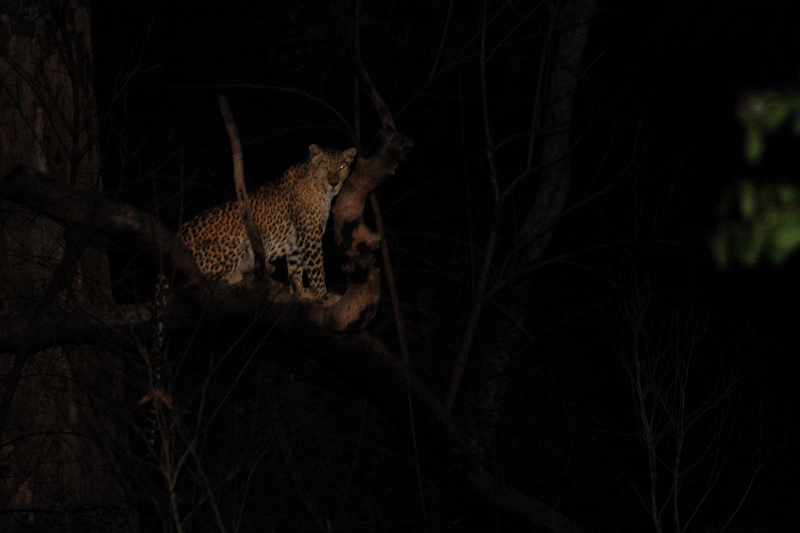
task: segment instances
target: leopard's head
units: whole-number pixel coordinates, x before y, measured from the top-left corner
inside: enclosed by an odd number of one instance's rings
[[[309,145],[309,161],[308,165],[312,176],[324,187],[327,192],[335,196],[339,192],[348,176],[350,171],[350,166],[355,158],[356,152],[356,148],[353,147],[343,151],[331,150],[324,150],[315,144]]]

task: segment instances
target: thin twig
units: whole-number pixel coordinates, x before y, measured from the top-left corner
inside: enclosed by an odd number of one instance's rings
[[[467,322],[454,367],[444,404],[447,414],[451,414],[467,364],[482,312],[487,302],[487,287],[502,224],[503,200],[499,190],[498,175],[495,159],[494,144],[490,113],[488,107],[488,92],[486,82],[486,70],[485,41],[488,23],[486,11],[488,7],[484,1],[481,38],[481,51],[480,72],[483,101],[483,117],[487,148],[487,158],[489,163],[490,181],[492,185],[494,203],[492,219],[485,248],[477,286],[474,295],[473,307]]]
[[[399,302],[395,278],[388,248],[384,226],[379,204],[376,196],[373,192],[369,198],[377,229],[380,236],[382,257],[385,275],[389,291],[402,359],[406,364],[410,364],[410,358],[402,313]]]

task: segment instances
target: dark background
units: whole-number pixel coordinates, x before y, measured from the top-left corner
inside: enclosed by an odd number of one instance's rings
[[[724,447],[704,456],[732,457],[727,470],[696,522],[702,531],[718,531],[759,463],[765,463],[734,525],[733,531],[791,531],[800,520],[796,454],[798,325],[797,258],[782,266],[720,272],[714,266],[706,244],[721,194],[739,177],[794,179],[799,146],[788,136],[772,140],[763,163],[754,169],[744,164],[735,108],[740,89],[795,86],[800,69],[797,2],[789,1],[743,2],[703,1],[599,1],[592,25],[575,109],[572,204],[578,206],[562,220],[524,298],[531,302],[523,317],[531,337],[514,345],[519,354],[498,427],[496,450],[487,461],[503,482],[549,502],[595,531],[650,531],[653,527],[632,486],[646,487],[645,458],[636,438],[630,386],[616,347],[621,301],[630,300],[630,286],[647,282],[659,338],[693,340],[697,380],[692,389],[699,399],[717,376],[735,377],[737,389],[718,416],[731,423]],[[327,108],[283,87],[313,95],[354,123],[353,2],[130,2],[94,2],[93,36],[106,194],[155,212],[172,227],[208,207],[233,197],[229,144],[217,107],[217,94],[228,96],[244,144],[247,185],[258,187],[306,157],[309,143],[343,149],[358,142]],[[409,161],[378,190],[407,321],[415,368],[438,393],[443,391],[471,300],[470,285],[491,209],[474,57],[479,3],[456,1],[447,49],[458,64],[420,92],[440,43],[448,2],[363,2],[361,47],[364,64],[395,116],[398,129],[416,141]],[[293,532],[309,526],[307,499],[341,531],[460,530],[458,506],[414,474],[413,455],[390,426],[352,389],[313,365],[278,338],[269,350],[253,363],[251,381],[237,384],[234,409],[247,436],[271,434],[277,425],[259,429],[259,417],[281,420],[308,492],[303,502],[283,460],[268,458],[252,492],[268,503],[246,525]],[[515,34],[497,54],[489,76],[498,135],[523,130],[535,85],[543,24],[537,14],[524,19],[534,3],[511,1],[498,21],[498,28],[523,20]],[[126,250],[111,250],[117,300],[137,301],[152,290],[153,267]],[[370,155],[380,125],[362,94],[360,153]],[[224,454],[251,453],[230,443],[231,427],[221,426],[208,436],[208,447]],[[391,346],[395,341],[387,304],[370,329]],[[490,333],[499,318],[490,312],[474,350],[479,353],[498,341]],[[676,333],[675,317],[694,319],[704,333]],[[210,357],[230,340],[222,330],[203,354]],[[244,355],[262,348],[256,339],[247,339],[235,349]],[[478,386],[481,375],[468,369],[467,386]],[[519,159],[511,155],[501,170],[511,173]],[[513,209],[507,221],[511,229],[520,216]],[[513,208],[523,210],[526,187]]]

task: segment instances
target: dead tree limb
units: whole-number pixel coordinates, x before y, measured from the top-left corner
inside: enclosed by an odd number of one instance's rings
[[[363,320],[369,321],[377,310],[380,294],[380,278],[373,254],[380,246],[380,237],[364,223],[363,215],[368,197],[384,181],[395,174],[397,167],[405,161],[413,146],[412,140],[396,130],[391,116],[383,100],[369,78],[362,64],[357,59],[356,64],[361,78],[380,117],[383,127],[381,133],[382,143],[377,152],[368,158],[360,158],[338,196],[332,210],[333,224],[337,246],[342,260],[342,269],[347,277],[348,292],[358,295],[358,306],[364,310]]]
[[[261,233],[257,227],[252,215],[252,211],[244,180],[243,152],[237,126],[227,100],[222,94],[218,98],[220,108],[231,143],[233,162],[233,173],[237,202],[242,218],[243,223],[254,254],[254,274],[256,280],[261,281],[266,278],[269,273],[267,269],[266,254]]]

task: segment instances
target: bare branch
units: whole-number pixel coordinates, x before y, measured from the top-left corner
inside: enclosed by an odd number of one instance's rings
[[[337,245],[343,259],[342,268],[348,279],[348,293],[358,291],[360,308],[364,310],[363,319],[368,322],[376,312],[380,294],[380,280],[373,254],[380,245],[380,237],[363,222],[364,209],[370,194],[384,181],[395,174],[397,167],[405,161],[413,146],[413,141],[395,129],[393,120],[382,98],[372,83],[363,66],[356,62],[361,68],[360,76],[369,90],[372,102],[385,127],[381,132],[383,142],[377,152],[368,158],[359,158],[354,169],[340,192],[332,209],[333,226]]]
[[[307,336],[296,340],[310,348],[316,360],[337,373],[367,394],[371,401],[410,439],[408,424],[411,419],[409,409],[413,410],[414,433],[420,452],[420,459],[425,471],[448,489],[474,497],[526,522],[540,525],[552,531],[579,533],[581,529],[572,521],[544,503],[503,485],[485,470],[470,451],[466,440],[433,392],[397,357],[389,352],[379,341],[365,332],[343,338],[324,339]]]
[[[480,47],[480,76],[484,132],[486,139],[486,150],[489,167],[489,177],[493,194],[493,212],[483,256],[477,285],[474,291],[474,303],[467,322],[453,369],[445,400],[445,407],[448,413],[452,412],[467,365],[480,320],[487,302],[487,289],[497,246],[503,215],[503,197],[500,193],[498,172],[496,164],[494,139],[489,108],[489,96],[486,83],[486,35],[488,27],[487,10],[487,3],[483,2]]]
[[[243,156],[241,143],[237,127],[227,100],[222,94],[218,96],[220,108],[230,140],[233,158],[235,188],[238,205],[244,226],[254,254],[254,267],[256,280],[261,281],[267,276],[266,255],[261,234],[254,221],[251,207],[244,180]]]
[[[356,70],[359,77],[365,85],[365,88],[381,121],[384,136],[389,135],[397,131],[394,122],[394,120],[384,100],[373,83],[360,58],[356,57],[354,61]]]
[[[309,93],[295,88],[245,83],[237,84],[220,84],[209,86],[203,86],[204,89],[244,89],[267,90],[286,93],[300,96],[318,105],[334,116],[348,134],[353,133],[348,122],[338,110],[320,98]]]

